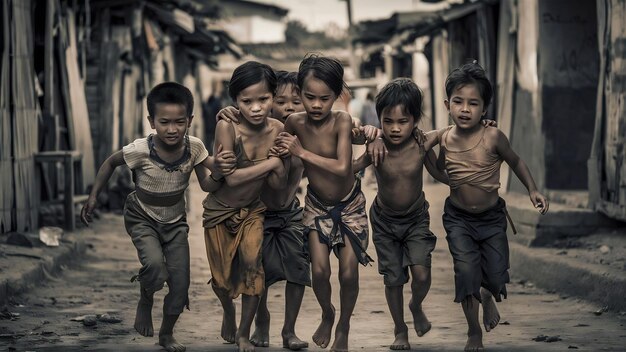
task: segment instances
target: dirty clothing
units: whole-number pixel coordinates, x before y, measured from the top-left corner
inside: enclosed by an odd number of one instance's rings
[[[164,312],[169,315],[179,315],[188,303],[188,290],[190,283],[190,266],[188,236],[189,228],[184,214],[179,220],[173,223],[162,223],[155,220],[141,207],[134,191],[127,198],[124,211],[124,221],[126,229],[136,247],[138,256],[142,266],[139,272],[138,279],[142,288],[151,293],[162,289],[166,281],[170,290],[164,300]]]
[[[205,241],[207,254],[212,276],[210,281],[215,288],[224,291],[230,298],[237,298],[240,294],[260,296],[264,290],[264,273],[261,259],[263,238],[263,224],[265,207],[258,198],[245,208],[233,208],[221,202],[212,194],[208,194],[204,201],[203,225],[205,229]]]
[[[326,203],[317,196],[310,186],[307,189],[307,194],[305,198],[305,205],[303,221],[306,237],[311,230],[317,230],[320,243],[324,243],[338,255],[338,246],[344,246],[346,236],[351,241],[352,247],[355,252],[357,258],[362,265],[366,265],[374,260],[365,252],[368,246],[369,236],[369,232],[365,207],[365,198],[360,187],[360,179],[357,178],[350,193],[338,203],[332,204]]]
[[[506,285],[510,280],[508,272],[509,266],[509,250],[506,232],[507,228],[506,207],[505,201],[501,197],[493,207],[480,213],[472,213],[455,206],[448,197],[445,202],[443,218],[443,224],[446,231],[449,248],[453,258],[455,277],[455,302],[462,302],[468,295],[472,295],[481,302],[480,290],[481,286],[489,290],[497,300],[501,302],[501,295],[507,298]]]
[[[385,286],[400,286],[405,284],[409,281],[408,266],[419,265],[431,268],[431,254],[436,244],[436,237],[430,230],[430,217],[428,212],[429,206],[423,194],[406,211],[395,211],[387,206],[377,197],[370,209],[370,219],[372,227],[372,238],[377,252],[379,273],[383,275]]]
[[[262,262],[265,274],[265,283],[267,287],[274,283],[282,280],[301,285],[311,286],[310,263],[303,232],[302,215],[303,210],[297,198],[295,198],[291,205],[285,209],[265,212]]]
[[[208,152],[200,139],[192,136],[185,136],[185,151],[179,160],[169,163],[161,159],[156,152],[153,140],[155,135],[150,135],[145,138],[141,138],[123,147],[123,155],[125,162],[132,172],[138,204],[150,217],[162,223],[175,223],[186,213],[184,192],[188,187],[190,176],[196,166],[208,157]]]
[[[481,137],[477,144],[468,149],[460,151],[448,150],[447,137],[452,127],[451,125],[443,134],[440,144],[445,153],[445,165],[447,173],[449,177],[449,184],[451,189],[456,189],[465,184],[471,185],[479,188],[487,192],[491,192],[500,188],[500,169],[502,162],[502,158],[485,146],[484,139],[484,135],[487,128],[483,128]]]

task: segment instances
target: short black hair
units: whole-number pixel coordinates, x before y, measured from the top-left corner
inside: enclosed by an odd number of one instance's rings
[[[448,76],[445,82],[445,88],[448,99],[450,98],[454,90],[455,90],[469,84],[474,84],[477,86],[484,104],[484,109],[486,110],[490,103],[493,95],[493,89],[491,83],[487,77],[484,69],[474,59],[471,63],[467,63],[453,70]]]
[[[380,121],[382,114],[387,110],[400,105],[403,107],[403,111],[414,118],[416,123],[419,122],[422,116],[422,108],[423,96],[421,91],[417,85],[409,78],[396,78],[383,87],[376,97],[376,111]]]
[[[256,61],[248,61],[236,68],[233,73],[229,83],[228,89],[229,95],[233,101],[236,101],[238,95],[245,89],[253,85],[261,82],[265,82],[269,91],[274,95],[276,90],[277,81],[276,76],[273,70],[269,65],[260,63]]]
[[[291,72],[280,70],[281,71],[276,71],[277,85],[277,87],[290,84],[296,87],[298,82],[297,79],[297,72]]]
[[[193,112],[194,100],[193,95],[187,87],[175,82],[165,82],[159,84],[152,88],[147,97],[147,107],[149,116],[153,118],[155,117],[156,109],[156,105],[161,103],[170,104],[177,104],[185,106],[187,117],[192,116]]]
[[[348,88],[343,79],[344,74],[344,70],[342,65],[338,59],[329,57],[325,57],[318,54],[307,54],[300,64],[297,77],[297,84],[300,91],[303,87],[304,81],[310,72],[315,78],[316,78],[322,81],[335,93],[336,97],[339,97],[345,88]]]

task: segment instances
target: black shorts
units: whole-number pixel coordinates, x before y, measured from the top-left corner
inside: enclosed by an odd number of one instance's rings
[[[427,267],[431,267],[431,254],[436,244],[436,237],[430,230],[430,217],[428,212],[429,206],[428,202],[424,200],[423,196],[408,211],[402,214],[387,208],[376,198],[370,209],[370,219],[373,235],[373,240],[378,258],[378,270],[384,277],[384,285],[389,286],[401,286],[409,281],[408,266],[419,265]]]
[[[267,210],[265,213],[263,247],[262,260],[265,273],[265,283],[267,287],[278,281],[285,280],[289,282],[307,286],[311,286],[310,263],[306,244],[303,233],[305,228],[302,222],[302,209],[299,205],[297,197],[292,203],[289,209],[278,211],[271,211]]]
[[[489,290],[497,300],[501,302],[501,296],[507,297],[506,284],[510,281],[508,272],[509,266],[509,252],[508,241],[506,232],[507,228],[506,207],[505,201],[501,197],[493,207],[480,213],[471,213],[457,207],[447,198],[444,206],[443,223],[446,232],[449,249],[454,261],[455,281],[455,302],[462,302],[469,294],[481,301],[480,290],[481,286]]]

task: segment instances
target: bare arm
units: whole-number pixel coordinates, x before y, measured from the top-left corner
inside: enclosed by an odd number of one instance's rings
[[[231,187],[235,187],[244,183],[261,179],[267,176],[268,173],[278,167],[277,162],[269,159],[252,166],[240,169],[236,169],[232,174],[224,176],[226,183]],[[228,151],[233,152],[234,150],[235,137],[234,130],[230,123],[223,120],[217,122],[215,137],[216,135],[215,145],[222,145],[223,151],[227,152]]]
[[[202,190],[206,192],[214,192],[220,188],[223,182],[219,178],[215,176],[211,177],[213,174],[209,170],[209,169],[205,164],[206,161],[212,157],[207,157],[203,163],[197,165],[194,169],[196,173],[198,180]]]
[[[351,117],[346,113],[340,113],[336,118],[338,138],[337,147],[337,159],[324,157],[311,152],[303,148],[297,137],[286,133],[281,133],[279,140],[280,145],[290,151],[292,155],[296,156],[307,162],[341,177],[349,175],[352,170],[352,148],[350,139],[351,135],[352,124]],[[289,131],[289,119],[285,130]]]
[[[370,165],[372,164],[372,160],[370,156],[369,156],[367,152],[364,152],[361,156],[356,159],[354,159],[352,164],[353,172],[355,173],[365,169],[366,168]]]
[[[449,184],[449,180],[447,175],[444,170],[440,170],[437,166],[438,160],[435,152],[431,149],[426,153],[424,163],[425,166],[430,175],[438,181],[447,185]]]
[[[125,164],[122,150],[121,150],[114,153],[104,161],[96,176],[93,188],[88,198],[81,211],[81,220],[86,226],[92,219],[92,213],[95,208],[98,195],[108,182],[113,172],[117,167]]]
[[[547,199],[542,194],[538,192],[535,182],[529,169],[525,162],[514,152],[507,137],[500,130],[496,130],[492,133],[496,134],[496,150],[513,171],[518,178],[528,190],[531,201],[535,207],[544,215],[548,210],[549,205]]]
[[[282,161],[281,166],[271,172],[268,177],[267,182],[270,187],[277,190],[284,189],[287,184],[288,178],[288,172],[290,165],[290,157],[283,159],[277,158]]]

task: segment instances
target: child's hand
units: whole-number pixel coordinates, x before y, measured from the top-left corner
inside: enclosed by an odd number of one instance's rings
[[[281,132],[277,138],[277,143],[278,147],[288,150],[290,154],[295,156],[300,157],[304,151],[304,150],[298,138],[286,132]]]
[[[369,125],[364,125],[366,126],[361,126],[360,129],[361,133],[366,137],[369,142],[371,142],[378,138],[380,134],[380,130],[377,128],[373,126]]]
[[[290,156],[289,151],[284,149],[277,146],[274,146],[270,148],[268,155],[268,157],[272,157],[283,158]]]
[[[384,158],[388,152],[388,151],[382,139],[383,138],[376,138],[375,140],[367,145],[367,152],[371,159],[374,166],[376,167],[383,162]]]
[[[546,197],[540,193],[536,191],[532,191],[534,192],[530,192],[530,199],[533,204],[535,208],[537,208],[542,215],[547,213],[549,207],[549,203]]]
[[[93,221],[92,220],[92,215],[94,208],[95,210],[96,203],[96,199],[90,196],[87,200],[85,204],[83,206],[81,210],[81,221],[87,226],[89,226],[89,222]]]
[[[219,111],[216,116],[217,121],[218,120],[222,119],[228,122],[233,122],[237,124],[239,124],[240,114],[239,110],[236,108],[232,106],[227,106]]]
[[[236,157],[233,151],[223,151],[223,147],[220,143],[217,150],[217,153],[214,160],[215,171],[223,176],[227,176],[231,174],[235,171],[236,167]]]
[[[484,127],[497,127],[497,122],[495,120],[489,119],[482,119],[481,122]]]
[[[352,130],[351,143],[357,145],[362,145],[366,144],[367,140],[366,136],[362,133],[362,131],[360,127],[353,127]]]

